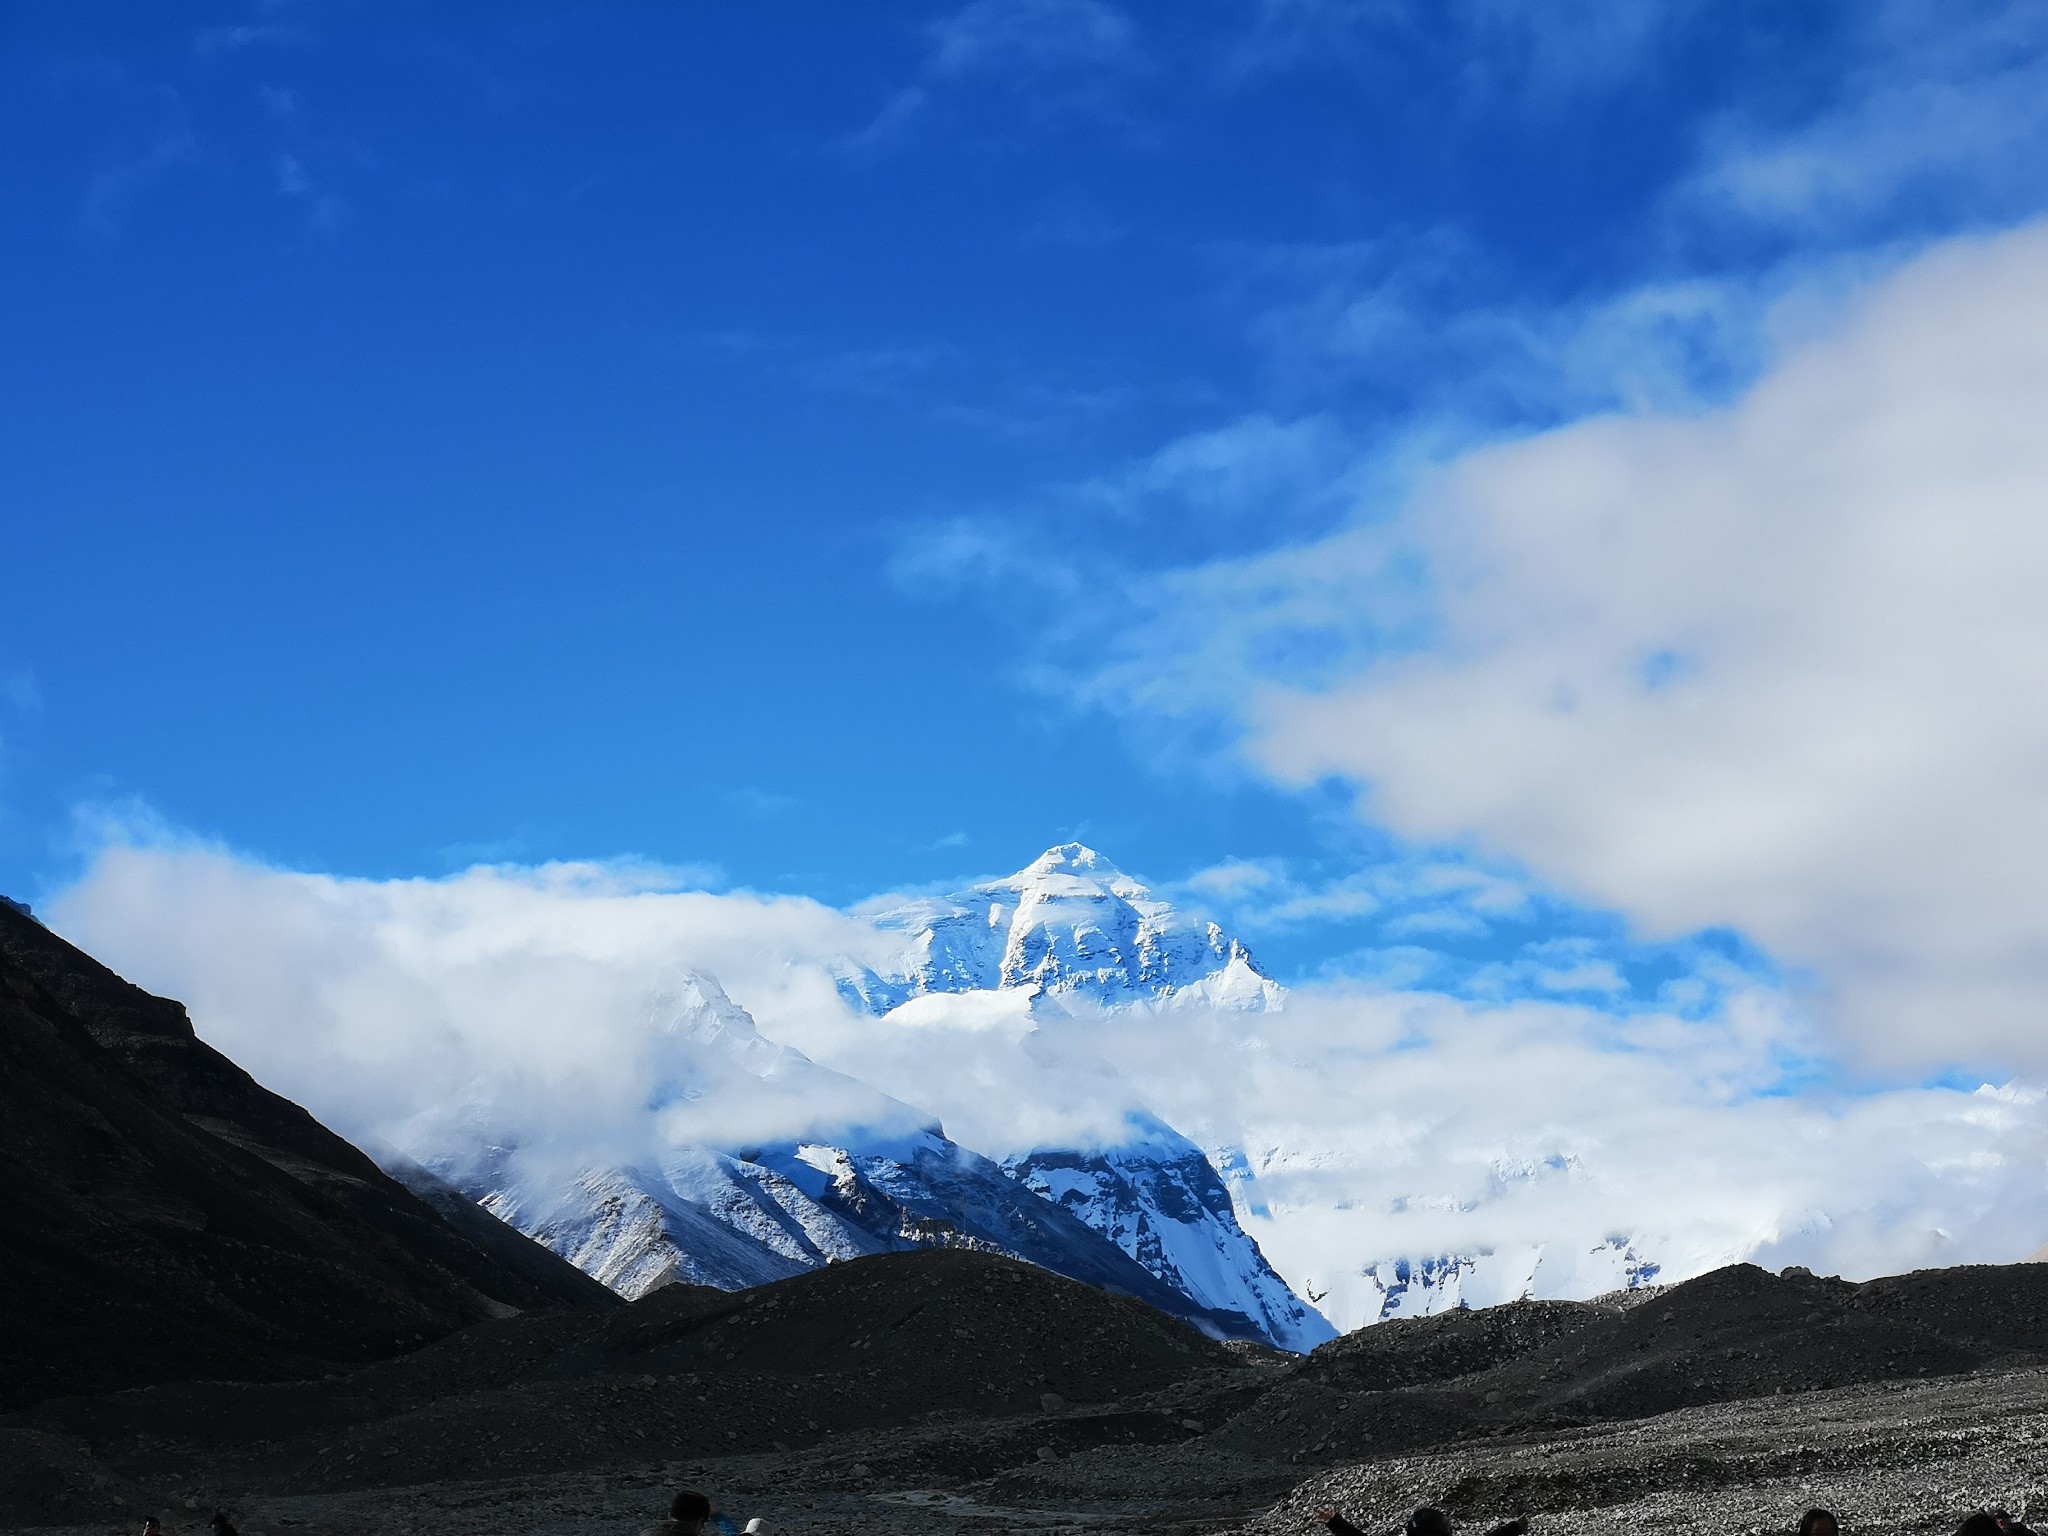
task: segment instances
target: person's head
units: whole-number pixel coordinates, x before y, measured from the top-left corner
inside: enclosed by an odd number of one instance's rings
[[[1798,1536],[1838,1536],[1839,1528],[1836,1516],[1828,1510],[1813,1507],[1803,1514],[1798,1525]]]
[[[143,1536],[160,1536],[160,1524],[158,1518],[152,1515],[143,1520]]]
[[[670,1518],[689,1532],[700,1533],[712,1514],[712,1503],[703,1493],[692,1490],[684,1490],[676,1495],[670,1506]]]
[[[1979,1511],[1966,1518],[1958,1529],[1957,1536],[2002,1536],[2001,1528],[1996,1518],[1988,1512]]]
[[[1417,1509],[1409,1516],[1405,1529],[1408,1536],[1453,1536],[1453,1528],[1449,1518],[1441,1509],[1426,1506]]]

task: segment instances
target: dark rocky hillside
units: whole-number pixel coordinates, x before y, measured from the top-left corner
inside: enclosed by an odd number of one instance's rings
[[[1709,1404],[2048,1360],[2048,1265],[2026,1264],[1929,1271],[1854,1284],[1794,1270],[1778,1276],[1746,1264],[1716,1270],[1634,1306],[1534,1301],[1384,1324],[1335,1340],[1305,1359],[1219,1436],[1226,1442],[1313,1462],[1388,1454],[1454,1440],[1636,1419]]]
[[[998,1434],[1001,1450],[963,1453],[991,1473],[1047,1439],[1187,1439],[1180,1417],[1133,1407],[1108,1426],[1065,1406],[1140,1399],[1197,1378],[1246,1376],[1239,1354],[1148,1306],[1001,1256],[941,1250],[853,1260],[743,1293],[673,1285],[608,1313],[524,1317],[480,1325],[332,1383],[177,1387],[47,1404],[29,1422],[99,1443],[153,1445],[151,1472],[225,1458],[291,1469],[319,1486],[386,1486],[517,1469],[525,1473],[628,1464],[649,1454],[798,1451],[842,1435],[944,1422],[1057,1418],[1065,1429]]]
[[[506,1229],[487,1245],[458,1230],[348,1143],[197,1039],[182,1007],[132,986],[10,905],[0,909],[0,1316],[0,1406],[157,1381],[209,1377],[260,1379],[327,1371],[412,1348],[472,1323],[531,1309],[607,1308],[616,1298],[547,1251]]]
[[[1587,1511],[1644,1507],[1666,1524],[1755,1531],[1787,1528],[1807,1487],[1876,1491],[1895,1512],[1926,1504],[1929,1522],[1871,1528],[1933,1530],[1957,1507],[2048,1475],[2048,1266],[1933,1271],[1860,1285],[1735,1265],[1635,1304],[1527,1303],[1373,1327],[1298,1359],[1214,1342],[1144,1306],[998,1255],[942,1250],[860,1259],[739,1294],[676,1285],[602,1314],[567,1311],[482,1322],[422,1348],[320,1380],[182,1384],[49,1402],[0,1421],[0,1518],[79,1526],[87,1509],[133,1513],[152,1497],[239,1504],[251,1536],[319,1536],[377,1522],[478,1535],[506,1524],[594,1536],[643,1525],[677,1483],[703,1483],[794,1536],[872,1527],[931,1535],[964,1530],[1215,1531],[1259,1515],[1262,1530],[1311,1534],[1300,1501],[1330,1496],[1385,1524],[1425,1497],[1490,1520],[1521,1506],[1574,1530]],[[1947,1416],[1937,1431],[1903,1410],[1909,1391]],[[1972,1428],[1971,1393],[1999,1406],[2000,1428]],[[7,1459],[24,1489],[9,1505]]]

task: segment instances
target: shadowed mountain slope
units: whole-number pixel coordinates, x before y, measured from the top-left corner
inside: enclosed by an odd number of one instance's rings
[[[1032,1457],[1036,1445],[1074,1435],[1187,1439],[1178,1416],[1156,1412],[1067,1415],[1065,1404],[1125,1403],[1194,1378],[1255,1379],[1241,1353],[1146,1305],[1003,1256],[957,1249],[859,1257],[742,1293],[674,1283],[610,1312],[527,1316],[483,1324],[337,1380],[250,1385],[198,1384],[47,1403],[26,1419],[26,1428],[144,1452],[137,1470],[152,1476],[222,1457],[275,1469],[312,1487],[377,1486],[622,1464],[644,1456],[808,1448],[837,1436],[896,1432],[937,1422],[999,1422],[989,1468]]]
[[[376,1359],[488,1318],[524,1310],[612,1306],[603,1288],[514,1232],[467,1236],[346,1142],[197,1039],[181,1006],[132,986],[10,905],[0,909],[0,1316],[0,1407],[63,1394],[190,1377],[276,1378]]]

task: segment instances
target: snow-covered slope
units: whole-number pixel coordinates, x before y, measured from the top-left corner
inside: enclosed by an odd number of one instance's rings
[[[1304,1352],[1337,1335],[1327,1319],[1295,1295],[1240,1226],[1225,1187],[1202,1150],[1153,1116],[1133,1116],[1133,1136],[1120,1146],[1099,1150],[1043,1149],[1005,1161],[1006,1170],[1044,1197],[1073,1212],[1162,1280],[1205,1304],[1245,1314],[1256,1322],[1262,1336],[1282,1347]]]
[[[878,927],[905,936],[901,959],[889,967],[850,969],[841,980],[845,995],[870,1012],[885,1013],[919,994],[1027,989],[1046,1002],[1071,997],[1109,1006],[1163,1000],[1190,989],[1216,1005],[1256,1009],[1276,1006],[1285,994],[1259,971],[1247,950],[1212,923],[1187,918],[1084,844],[1057,845],[1018,873],[947,896],[922,899],[874,914]]]
[[[1266,1337],[1262,1318],[1239,1309],[1203,1305],[1141,1265],[1075,1215],[1041,1198],[990,1161],[929,1130],[862,1144],[796,1143],[733,1154],[685,1145],[654,1168],[587,1169],[559,1185],[503,1176],[477,1194],[483,1206],[623,1294],[638,1297],[674,1279],[731,1289],[761,1284],[844,1258],[924,1247],[962,1247],[1008,1254],[1152,1304],[1219,1337]]]
[[[737,1290],[787,1277],[832,1260],[882,1251],[884,1246],[834,1217],[770,1169],[704,1147],[684,1146],[653,1168],[586,1169],[562,1185],[503,1177],[481,1194],[481,1204],[623,1295],[636,1298],[673,1280]]]
[[[1262,1317],[1179,1290],[1069,1211],[1043,1198],[988,1159],[959,1146],[912,1107],[766,1038],[713,980],[692,974],[675,981],[655,1026],[663,1047],[654,1065],[649,1102],[670,1117],[677,1138],[658,1159],[619,1166],[568,1166],[516,1141],[449,1151],[434,1168],[495,1214],[625,1295],[638,1296],[674,1279],[734,1289],[764,1283],[843,1258],[928,1246],[955,1246],[1002,1252],[1143,1300],[1221,1337],[1265,1337]],[[747,1127],[808,1125],[809,1133],[770,1140],[744,1135]],[[724,1147],[689,1138],[692,1129],[722,1127],[732,1138]]]
[[[1087,1282],[1141,1299],[1220,1337],[1264,1338],[1265,1330],[1258,1314],[1189,1294],[1140,1263],[1067,1208],[1047,1200],[989,1160],[952,1143],[934,1129],[862,1149],[810,1144],[763,1156],[763,1161],[804,1189],[818,1203],[889,1249],[942,1245],[1003,1252]]]

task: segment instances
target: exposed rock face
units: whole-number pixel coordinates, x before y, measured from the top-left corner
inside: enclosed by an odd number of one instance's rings
[[[138,990],[11,906],[0,909],[0,1311],[0,1407],[46,1396],[186,1377],[275,1378],[388,1355],[485,1318],[524,1310],[612,1305],[602,1287],[507,1229],[466,1236],[353,1147],[197,1039],[181,1005]]]

